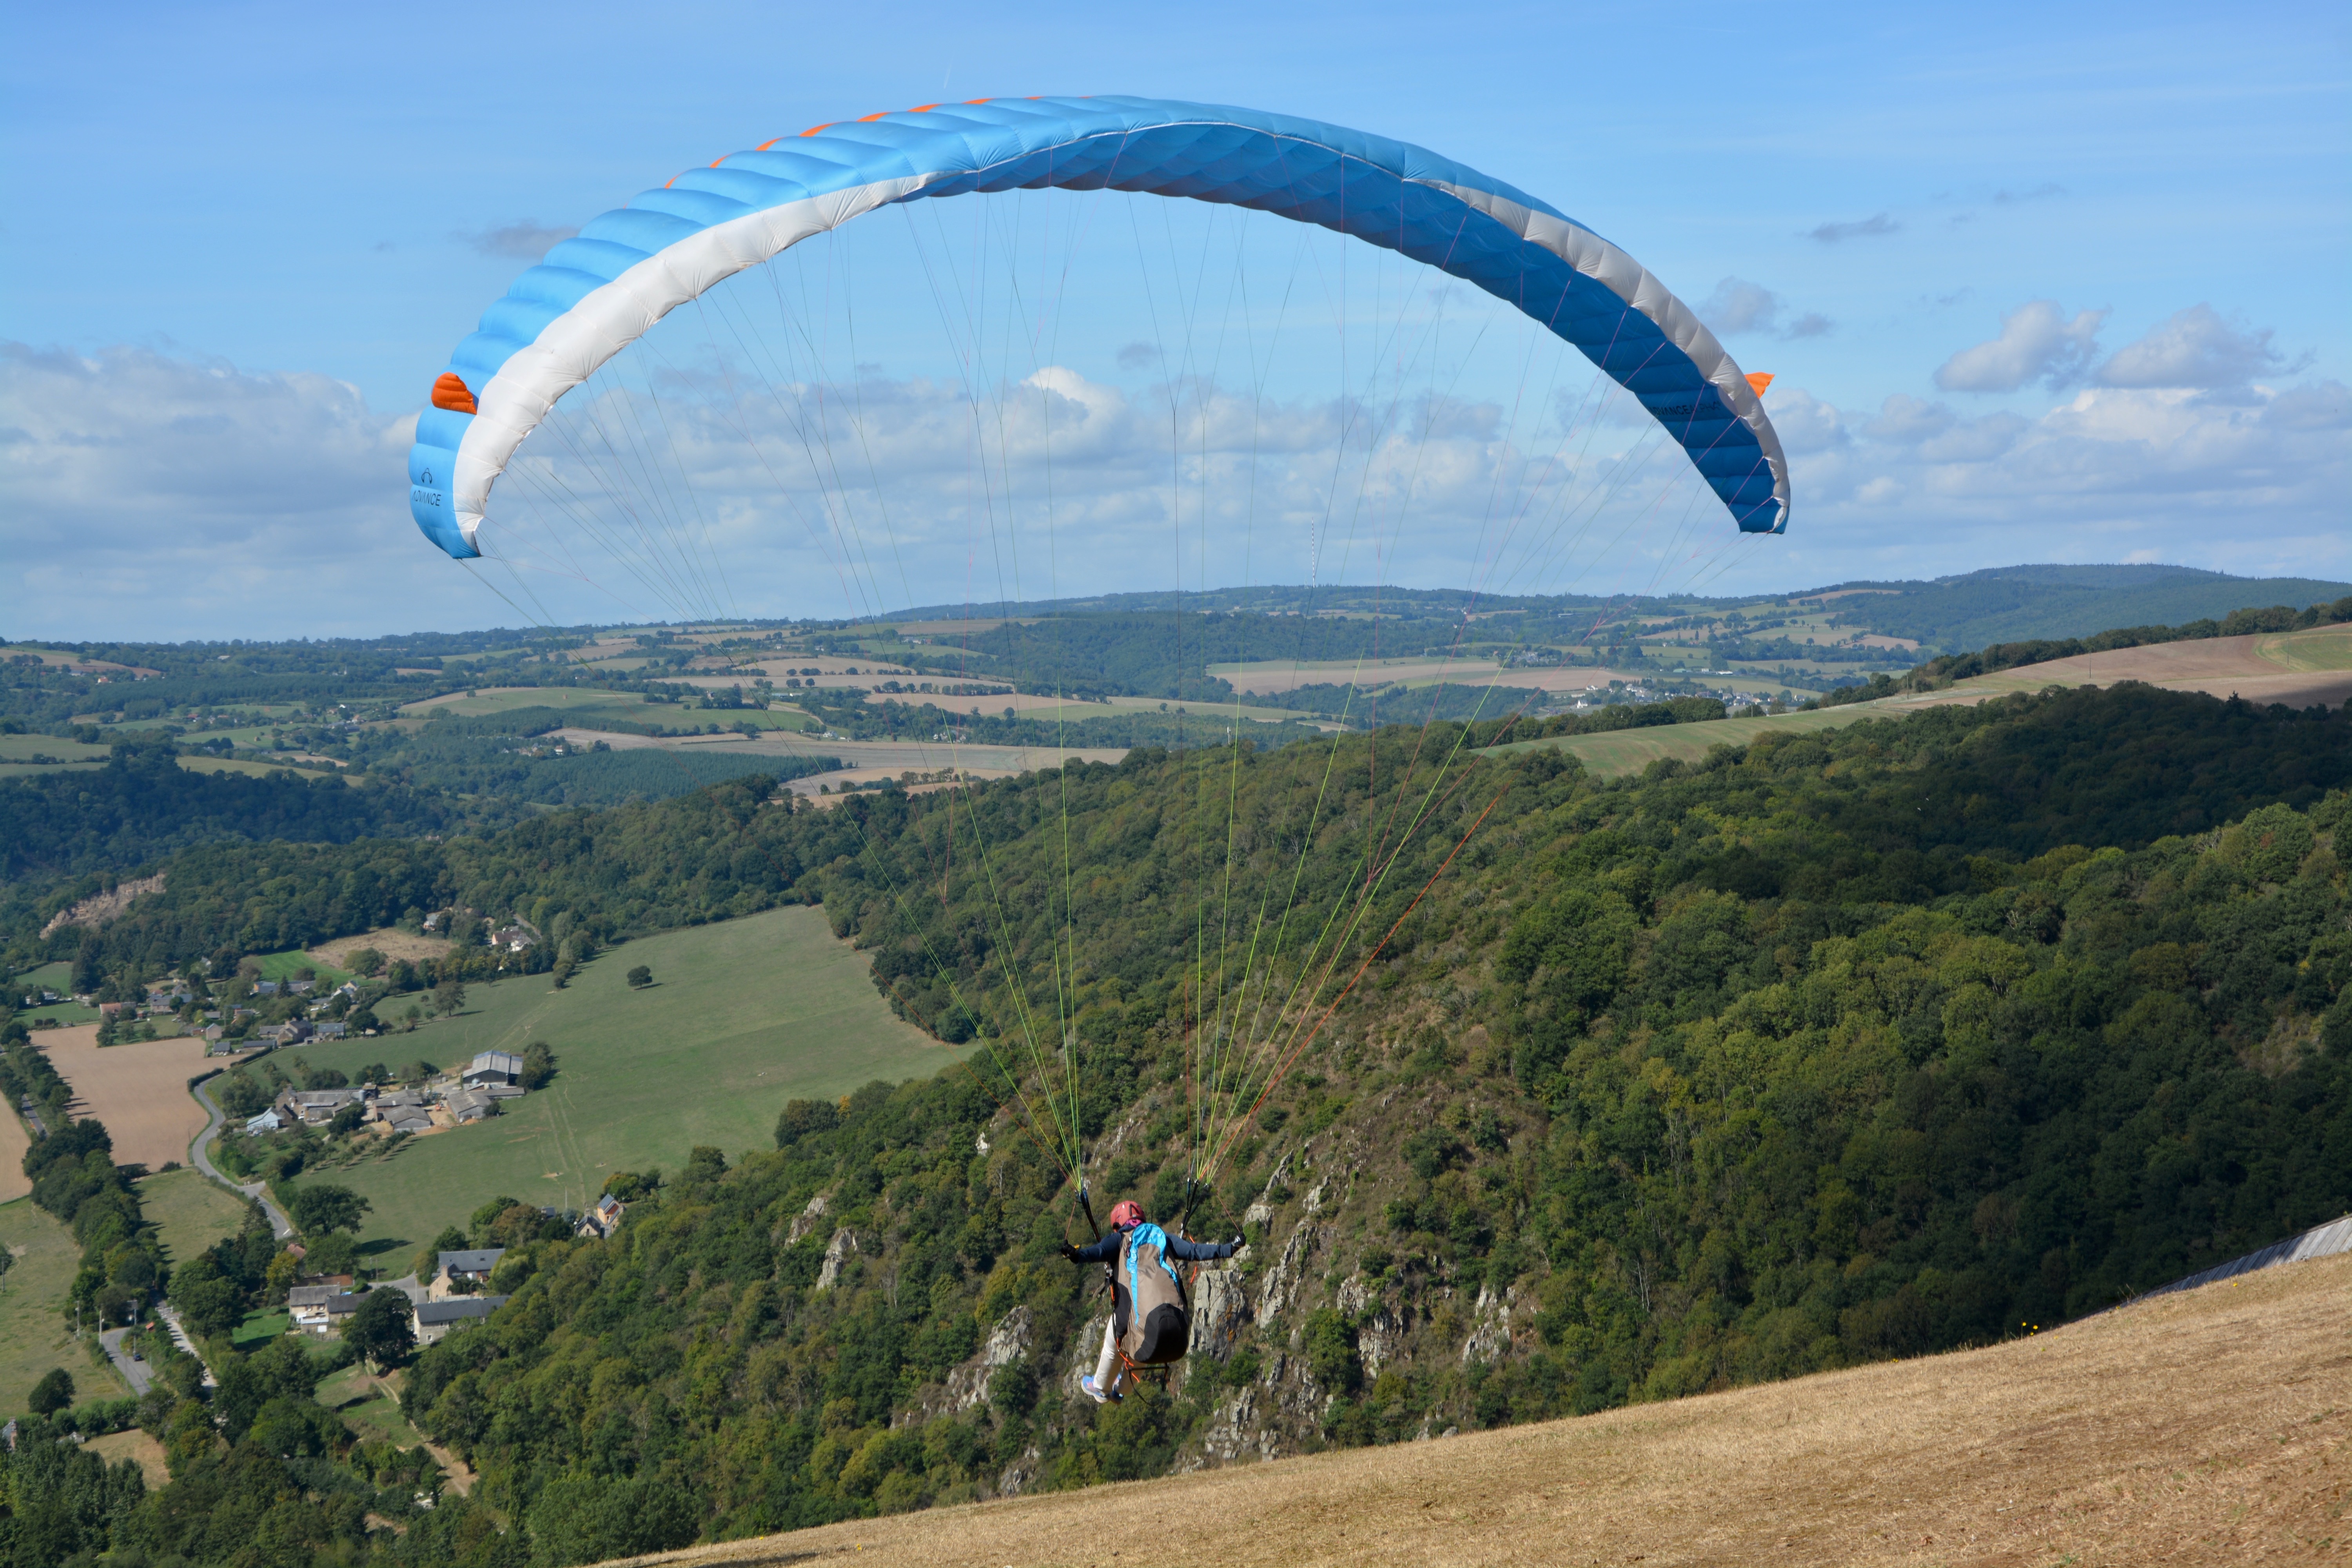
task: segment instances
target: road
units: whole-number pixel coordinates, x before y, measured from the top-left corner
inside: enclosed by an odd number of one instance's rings
[[[106,1330],[100,1336],[101,1344],[117,1372],[122,1376],[134,1395],[143,1395],[151,1386],[155,1372],[151,1363],[126,1352],[122,1345],[123,1337],[131,1331],[125,1328]]]
[[[214,1163],[209,1153],[209,1143],[226,1121],[226,1114],[212,1097],[211,1088],[215,1079],[207,1079],[195,1085],[191,1091],[208,1112],[207,1124],[190,1145],[190,1162],[206,1176],[228,1188],[259,1203],[269,1219],[275,1237],[281,1241],[294,1237],[295,1228],[289,1218],[268,1195],[264,1183],[239,1184],[226,1176]]]

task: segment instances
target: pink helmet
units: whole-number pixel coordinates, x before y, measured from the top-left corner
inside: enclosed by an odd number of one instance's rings
[[[1108,1221],[1114,1229],[1127,1230],[1143,1223],[1146,1217],[1139,1204],[1131,1200],[1123,1200],[1112,1208]]]

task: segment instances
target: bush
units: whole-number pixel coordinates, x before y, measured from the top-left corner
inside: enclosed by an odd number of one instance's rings
[[[647,987],[654,984],[652,973],[649,966],[639,965],[630,969],[625,975],[626,982],[632,989],[640,989]]]

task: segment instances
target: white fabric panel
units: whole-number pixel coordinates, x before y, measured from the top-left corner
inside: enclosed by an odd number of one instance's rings
[[[914,192],[942,175],[934,174],[894,179],[765,209],[706,228],[660,250],[582,299],[572,309],[549,324],[530,346],[515,353],[477,394],[478,410],[460,443],[450,490],[458,524],[468,543],[474,542],[494,483],[517,448],[562,397],[675,309],[743,269],[771,259],[798,243]]]
[[[1714,335],[1679,299],[1618,247],[1579,226],[1483,191],[1429,181],[1599,281],[1656,325],[1667,339],[1685,353],[1759,443],[1773,476],[1775,499],[1780,503],[1780,526],[1787,523],[1791,493],[1788,464],[1783,450],[1753,388]]]

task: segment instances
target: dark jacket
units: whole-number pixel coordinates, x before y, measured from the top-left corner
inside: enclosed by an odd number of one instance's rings
[[[1166,1250],[1167,1256],[1180,1261],[1207,1261],[1231,1257],[1235,1248],[1229,1243],[1201,1243],[1171,1235]],[[1076,1261],[1110,1263],[1116,1260],[1127,1233],[1114,1229],[1088,1246],[1076,1249]]]

